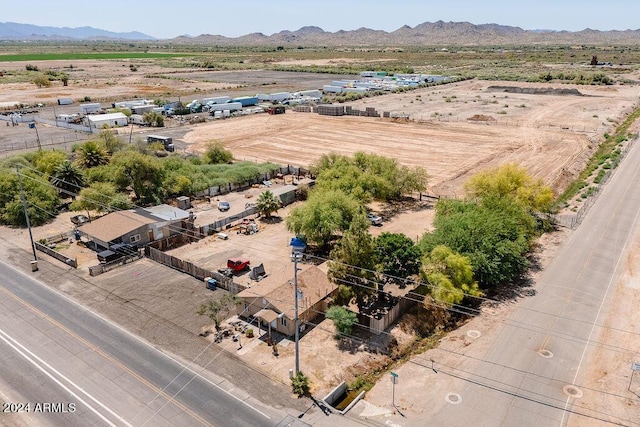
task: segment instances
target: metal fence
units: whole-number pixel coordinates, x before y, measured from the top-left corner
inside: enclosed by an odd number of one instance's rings
[[[585,197],[581,207],[573,214],[566,214],[551,216],[554,223],[560,226],[574,230],[579,226],[591,207],[596,201],[604,186],[615,172],[616,168],[615,167],[608,170],[608,172],[602,176],[600,182],[589,190],[589,194]],[[618,165],[625,158],[629,151],[637,141],[639,137],[637,133],[634,138],[630,140],[622,150],[618,159]]]

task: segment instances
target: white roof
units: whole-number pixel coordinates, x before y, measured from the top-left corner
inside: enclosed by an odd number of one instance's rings
[[[96,115],[88,116],[88,119],[93,122],[98,121],[112,120],[121,119],[127,119],[126,115],[120,112],[115,113],[101,114]]]

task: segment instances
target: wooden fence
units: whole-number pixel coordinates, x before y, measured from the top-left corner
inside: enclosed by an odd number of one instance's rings
[[[419,303],[417,302],[414,294],[410,293],[403,298],[400,298],[397,304],[396,304],[382,316],[379,318],[373,317],[369,317],[369,325],[370,331],[377,335],[381,334],[384,330],[392,324],[411,307]]]
[[[93,266],[89,266],[89,272],[90,276],[96,276],[104,273],[137,260],[143,257],[142,253],[138,252],[137,254],[124,256],[113,261],[107,263],[103,263]]]
[[[199,280],[203,280],[208,277],[214,278],[217,282],[217,286],[228,291],[234,295],[247,288],[246,287],[233,281],[233,279],[225,276],[217,272],[197,266],[190,262],[186,261],[165,253],[148,245],[145,249],[145,255],[154,261],[172,268],[187,274]]]
[[[72,259],[50,248],[49,247],[38,242],[34,242],[36,249],[45,253],[53,257],[74,268],[77,268],[77,259]]]

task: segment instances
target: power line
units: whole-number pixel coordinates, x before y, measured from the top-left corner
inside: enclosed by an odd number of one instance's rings
[[[360,286],[364,286],[364,285],[353,282],[349,282],[343,280],[343,282],[353,285]],[[500,302],[499,301],[487,298],[479,298],[485,301],[498,302]],[[468,312],[458,311],[459,314],[469,315],[473,315]],[[607,348],[600,343],[599,343],[591,341],[591,342],[596,344],[590,344],[593,345],[599,345],[603,348]],[[446,307],[438,306],[434,304],[434,306],[436,306],[440,308],[445,308],[450,310],[451,311],[455,312],[455,310],[451,310],[450,308]],[[595,325],[597,324],[593,323],[590,323],[585,321],[581,321],[581,322],[589,324]],[[479,310],[474,310],[478,312],[477,316],[482,314],[483,313]],[[633,333],[634,332],[628,331],[617,329],[623,332]],[[324,261],[328,261],[337,262],[325,258]],[[185,229],[181,227],[177,227],[178,230],[183,230]],[[532,329],[525,328],[521,326],[515,326],[526,329],[530,330]],[[573,319],[568,319],[571,320],[577,321],[579,320]],[[493,362],[484,361],[487,363],[491,363]],[[359,267],[351,266],[350,267],[357,268]],[[418,281],[412,281],[414,284]],[[379,283],[380,282],[372,281],[375,283]],[[468,307],[462,306],[459,307],[465,307],[466,310],[467,308]],[[435,288],[436,287],[430,286],[431,288]],[[431,284],[424,284],[428,286]],[[561,337],[565,339],[567,338],[565,337]],[[557,317],[562,317],[560,316],[554,316]],[[539,312],[541,311],[533,310]],[[612,346],[611,346],[613,348],[617,348]],[[351,276],[354,277],[358,277],[356,276]],[[394,276],[390,276],[388,277],[392,277]],[[549,313],[545,313],[543,314],[547,314]],[[602,326],[605,327],[606,329],[606,326]],[[321,257],[316,257],[319,258]],[[312,322],[307,322],[310,323]],[[625,350],[627,349],[622,349]]]

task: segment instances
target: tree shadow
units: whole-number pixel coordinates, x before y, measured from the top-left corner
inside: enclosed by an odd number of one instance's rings
[[[260,222],[266,224],[278,224],[282,222],[283,218],[279,216],[273,216],[267,217],[261,216],[259,219]]]

